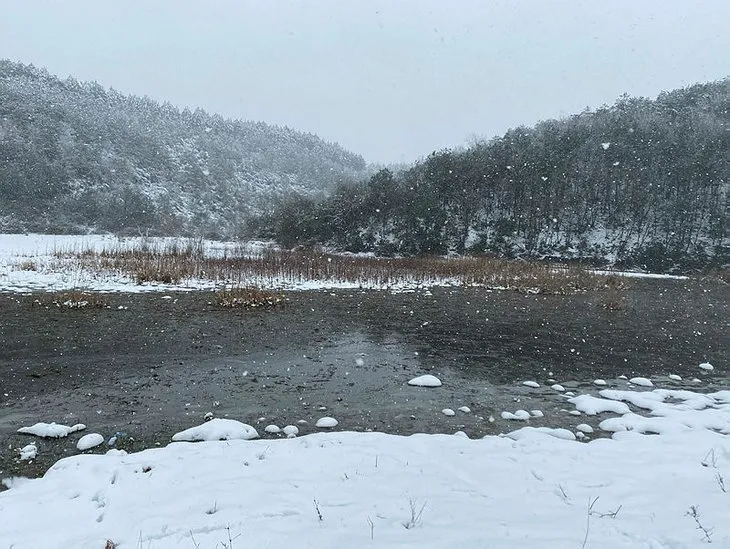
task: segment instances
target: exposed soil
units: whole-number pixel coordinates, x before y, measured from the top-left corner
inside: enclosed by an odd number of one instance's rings
[[[70,310],[33,305],[34,296],[0,295],[0,476],[42,474],[57,458],[78,453],[74,445],[83,432],[55,441],[15,433],[19,427],[41,421],[71,424],[81,422],[107,437],[123,431],[116,447],[134,450],[167,443],[174,432],[202,422],[205,412],[242,420],[262,430],[267,423],[283,425],[306,419],[302,432],[312,432],[317,418],[329,414],[340,420],[339,429],[370,429],[401,434],[463,430],[471,436],[507,431],[524,425],[499,419],[501,410],[541,409],[546,416],[529,424],[570,427],[583,422],[597,424],[599,418],[568,416],[563,397],[548,387],[550,377],[570,389],[593,390],[592,380],[603,377],[612,387],[627,387],[619,375],[651,377],[658,386],[710,390],[728,386],[728,326],[730,322],[730,286],[711,281],[635,280],[628,291],[557,296],[527,295],[482,289],[436,289],[396,294],[383,291],[327,291],[291,293],[286,306],[269,310],[233,310],[214,307],[211,293],[143,294],[112,294],[105,297],[109,308]],[[445,386],[435,389],[408,387],[407,380],[423,373],[435,373]],[[33,462],[20,462],[14,449],[37,439],[39,455]],[[440,410],[468,405],[473,412],[446,417]],[[674,382],[665,377],[671,372],[702,383]],[[544,386],[535,390],[519,384],[530,378]],[[699,362],[713,362],[713,373],[698,369]]]

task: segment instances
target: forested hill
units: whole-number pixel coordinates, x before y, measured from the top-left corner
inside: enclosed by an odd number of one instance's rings
[[[364,177],[365,163],[362,158],[316,136],[266,124],[225,119],[199,110],[183,110],[142,97],[127,96],[94,83],[60,79],[36,67],[0,60],[0,231],[100,231],[203,235],[229,237],[240,234],[247,219],[270,208],[273,201],[290,193],[315,197],[333,189],[335,185]]]
[[[621,97],[615,104],[560,120],[544,121],[531,128],[521,127],[508,131],[504,136],[463,149],[436,152],[407,171],[396,174],[383,170],[361,185],[342,187],[322,202],[300,199],[285,204],[283,212],[270,221],[274,236],[285,244],[320,242],[345,250],[395,254],[494,253],[501,256],[532,258],[551,257],[588,259],[596,263],[643,267],[663,271],[730,262],[728,235],[730,164],[730,79],[663,93],[656,99]]]

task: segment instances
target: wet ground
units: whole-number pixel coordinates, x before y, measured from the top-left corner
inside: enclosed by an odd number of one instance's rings
[[[269,422],[282,426],[306,419],[301,433],[313,432],[316,419],[326,414],[338,418],[341,429],[382,431],[399,434],[464,431],[471,436],[510,431],[524,424],[500,419],[501,410],[540,409],[546,416],[529,424],[568,427],[585,422],[596,425],[600,418],[573,417],[562,396],[549,387],[549,377],[575,391],[595,391],[592,380],[603,377],[611,387],[627,387],[619,375],[651,377],[659,387],[728,388],[728,362],[730,287],[713,281],[635,280],[628,291],[557,296],[527,295],[514,292],[445,288],[395,294],[384,291],[326,291],[290,293],[287,306],[270,310],[233,310],[214,307],[211,293],[147,294],[107,294],[107,308],[70,310],[33,305],[34,297],[0,293],[0,476],[41,474],[60,457],[76,454],[75,442],[86,432],[99,432],[107,437],[122,431],[117,447],[134,450],[167,443],[175,432],[199,423],[208,411],[255,425],[261,434]],[[16,434],[16,429],[38,421],[87,424],[87,430],[57,441]],[[406,381],[425,372],[437,375],[445,384],[437,389],[409,387]],[[36,440],[40,455],[32,462],[20,462],[14,449]],[[445,417],[441,409],[468,406],[472,412]],[[701,383],[672,382],[666,376],[672,373]],[[698,364],[709,360],[716,368],[712,373],[698,369]],[[536,380],[544,387],[533,389],[520,385],[522,380]]]

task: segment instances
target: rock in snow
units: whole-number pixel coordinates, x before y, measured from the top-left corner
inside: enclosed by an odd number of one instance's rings
[[[316,422],[315,426],[318,428],[333,428],[337,426],[339,422],[335,418],[329,417],[322,417]]]
[[[191,442],[202,441],[229,440],[237,439],[248,440],[259,438],[259,434],[254,427],[232,419],[227,419],[215,418],[201,425],[176,433],[171,439],[176,442],[183,441]]]
[[[100,434],[96,433],[93,433],[82,436],[77,443],[77,449],[80,451],[85,451],[100,445],[104,442],[104,437]]]
[[[454,410],[449,408],[445,408],[440,412],[444,415],[449,416],[454,416],[455,414]]]
[[[467,406],[462,406],[458,408],[458,410],[464,413],[470,413],[471,411],[471,409]]]
[[[87,427],[83,424],[78,424],[71,426],[62,425],[62,424],[39,422],[30,427],[22,427],[17,431],[18,433],[29,434],[41,437],[56,438],[60,438],[68,436],[71,433],[82,430]]]
[[[440,387],[442,384],[441,380],[436,377],[432,375],[424,375],[411,379],[408,383],[408,385],[422,387]]]

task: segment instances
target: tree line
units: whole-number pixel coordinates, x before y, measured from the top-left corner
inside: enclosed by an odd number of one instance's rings
[[[382,170],[363,182],[339,185],[325,200],[297,196],[283,202],[276,210],[259,219],[260,232],[287,246],[322,244],[341,250],[389,255],[452,254],[492,254],[513,258],[550,258],[669,271],[730,263],[727,221],[730,173],[730,78],[660,94],[655,100],[623,96],[613,105],[585,111],[565,119],[543,121],[531,128],[518,127],[499,137],[461,149],[437,151],[405,171]]]

